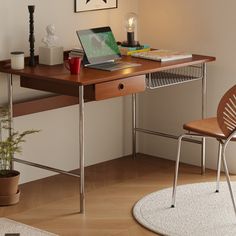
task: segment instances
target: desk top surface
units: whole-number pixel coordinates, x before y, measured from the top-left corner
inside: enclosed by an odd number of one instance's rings
[[[130,56],[125,56],[121,59],[124,61],[142,64],[140,66],[114,71],[113,72],[100,70],[89,68],[84,68],[82,67],[79,75],[71,75],[64,65],[46,66],[48,65],[37,65],[34,67],[25,66],[24,70],[12,70],[10,66],[10,61],[0,61],[0,72],[12,74],[21,76],[28,77],[40,80],[54,81],[58,83],[62,83],[78,85],[88,85],[95,84],[103,82],[115,80],[123,78],[146,74],[154,72],[162,71],[175,68],[214,61],[215,61],[215,57],[206,56],[198,55],[193,55],[193,57],[188,59],[178,60],[167,62],[160,62],[137,58],[134,58]]]

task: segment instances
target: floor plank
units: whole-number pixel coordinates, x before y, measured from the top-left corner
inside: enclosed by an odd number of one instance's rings
[[[135,202],[147,194],[168,187],[172,185],[174,169],[174,162],[140,154],[135,161],[130,157],[121,158],[92,166],[86,168],[86,212],[84,215],[78,214],[79,208],[79,190],[78,179],[68,177],[59,175],[28,183],[21,186],[21,190],[22,194],[20,203],[15,206],[0,208],[0,215],[27,224],[62,235],[69,236],[71,235],[88,236],[148,236],[157,235],[139,225],[132,217],[132,208]],[[215,172],[208,169],[204,176],[200,175],[200,168],[182,164],[180,170],[179,184],[183,184],[196,182],[215,181]],[[232,177],[233,181],[236,178]]]

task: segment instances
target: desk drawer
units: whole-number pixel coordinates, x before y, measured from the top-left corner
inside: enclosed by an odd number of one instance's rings
[[[136,77],[132,77],[124,79],[117,80],[101,83],[95,85],[95,100],[100,100],[114,97],[123,96],[144,91],[146,87],[145,82],[145,76],[134,76]]]

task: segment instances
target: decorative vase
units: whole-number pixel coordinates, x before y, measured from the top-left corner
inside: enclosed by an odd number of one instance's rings
[[[19,172],[14,170],[10,170],[7,174],[8,175],[1,176],[0,174],[0,206],[14,205],[15,204],[19,202],[20,192],[18,188],[18,186],[20,174]]]

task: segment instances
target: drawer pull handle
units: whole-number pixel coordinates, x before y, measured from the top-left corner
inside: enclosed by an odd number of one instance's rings
[[[118,86],[119,91],[120,90],[123,90],[124,88],[124,84],[122,83],[121,82]]]

